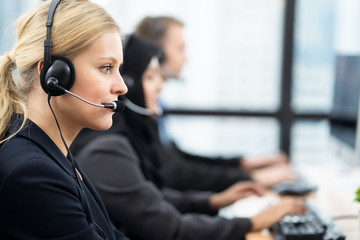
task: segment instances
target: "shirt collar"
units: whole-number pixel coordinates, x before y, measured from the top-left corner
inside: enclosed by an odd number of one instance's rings
[[[61,151],[48,135],[39,127],[33,122],[28,118],[25,125],[17,135],[17,136],[22,137],[28,139],[33,142],[44,152],[62,168],[66,172],[71,176],[75,177],[70,160],[66,157],[65,157]],[[23,115],[14,115],[11,120],[11,123],[9,128],[9,132],[12,133],[16,132],[20,127],[23,121]]]

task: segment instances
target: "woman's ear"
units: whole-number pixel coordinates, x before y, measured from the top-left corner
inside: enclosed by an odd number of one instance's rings
[[[39,75],[41,71],[42,70],[44,61],[42,60],[40,60],[37,65],[37,68]]]

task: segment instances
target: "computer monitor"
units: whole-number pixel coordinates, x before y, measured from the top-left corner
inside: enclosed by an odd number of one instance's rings
[[[360,78],[360,56],[349,56],[339,55],[336,60],[333,106],[330,116],[330,122],[331,146],[332,150],[335,150],[335,156],[341,160],[353,166],[359,165],[359,140],[360,135],[359,116],[360,113],[359,108]]]

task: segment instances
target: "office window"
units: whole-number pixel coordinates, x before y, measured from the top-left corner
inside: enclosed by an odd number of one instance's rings
[[[299,113],[306,112],[320,112],[329,113],[332,105],[332,96],[334,77],[335,55],[334,42],[335,10],[335,0],[320,0],[316,1],[306,0],[298,0],[296,3],[295,14],[293,64],[293,96],[291,104],[294,111]],[[292,142],[291,151],[294,161],[307,161],[316,162],[323,161],[327,154],[327,140],[329,136],[329,124],[325,121],[297,120],[293,126],[292,131]]]
[[[309,163],[316,164],[325,162],[330,163],[334,158],[331,154],[330,150],[329,137],[330,126],[327,120],[298,120],[292,127],[292,143],[291,150],[292,162],[297,163]]]
[[[293,70],[293,97],[292,106],[295,112],[300,113],[317,112],[330,113],[332,108],[336,73],[336,64],[337,56],[360,56],[360,2],[356,0],[320,0],[316,1],[306,0],[297,0],[295,15],[294,61]],[[328,121],[318,121],[300,120],[295,123],[292,133],[292,152],[295,159],[307,160],[315,162],[322,161],[330,162],[329,155],[332,150],[329,143],[330,135],[330,127]]]
[[[245,109],[259,109],[269,111],[277,109],[279,102],[279,90],[281,67],[282,45],[282,36],[284,5],[284,0],[214,0],[210,1],[172,0],[162,0],[148,1],[144,0],[118,1],[108,1],[105,6],[126,33],[132,32],[135,26],[143,16],[165,14],[177,17],[185,23],[186,52],[188,57],[188,61],[183,69],[182,80],[169,81],[166,85],[162,95],[165,103],[171,108],[204,109],[228,109],[232,110]]]
[[[16,0],[8,1],[2,0],[0,3],[0,33],[1,31],[0,38],[0,53],[2,54],[7,51],[12,47],[13,42],[15,38],[15,26],[14,22],[19,15],[33,7],[37,5],[42,0]]]
[[[184,67],[180,81],[173,79],[167,82],[161,96],[163,102],[167,108],[172,109],[223,111],[259,111],[272,112],[277,110],[279,106],[282,57],[283,26],[285,5],[285,0],[214,0],[210,1],[202,0],[198,1],[184,0],[110,0],[104,6],[119,24],[124,33],[131,33],[139,21],[145,16],[169,15],[178,18],[185,23],[186,52],[188,60]],[[252,153],[256,147],[258,151],[271,152],[276,151],[279,147],[279,125],[276,119],[266,118],[248,118],[212,116],[189,116],[169,115],[166,122],[166,128],[169,134],[187,150],[211,155],[224,154]],[[205,139],[201,144],[188,144],[195,138],[189,133],[193,133]],[[207,127],[199,129],[199,124]],[[180,127],[183,131],[178,131],[176,126]],[[231,127],[236,130],[230,132]],[[224,132],[230,136],[225,136]]]
[[[244,1],[208,1],[209,9],[201,11],[202,6],[194,6],[195,10],[190,12],[186,18],[186,31],[188,60],[183,73],[183,80],[177,81],[168,81],[162,96],[170,108],[238,110],[243,109],[251,110],[274,111],[279,107],[279,88],[281,68],[282,45],[283,1],[279,0],[263,1],[264,0]]]
[[[360,2],[356,0],[319,0],[315,1],[307,0],[297,0],[296,9],[294,49],[293,82],[294,81],[292,106],[296,112],[307,112],[312,111],[319,112],[330,112],[332,105],[336,58],[336,55],[359,55],[360,51],[360,33],[359,29],[360,19]]]
[[[328,112],[331,108],[335,58],[334,40],[335,32],[335,0],[319,0],[315,1],[307,0],[297,0],[296,5],[294,43],[293,59],[294,63],[293,68],[293,92],[292,107],[297,112],[304,112],[315,111]]]
[[[279,130],[279,125],[277,119],[267,118],[221,116],[169,116],[167,119],[167,129],[180,147],[185,150],[193,153],[208,156],[230,156],[228,157],[243,155],[255,155],[273,153],[279,146],[278,138]],[[265,127],[258,127],[260,126],[267,126]]]

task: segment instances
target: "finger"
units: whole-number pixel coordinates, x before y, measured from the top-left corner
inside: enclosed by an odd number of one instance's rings
[[[257,195],[254,191],[249,191],[245,192],[245,194],[243,196],[244,198],[252,196]]]
[[[258,196],[264,196],[265,195],[265,191],[262,187],[259,187],[255,188],[255,189],[254,193]]]
[[[262,187],[256,184],[253,184],[249,185],[249,186],[247,190],[252,192],[253,195],[262,196],[265,194],[265,189]]]
[[[298,175],[297,174],[293,172],[290,172],[286,175],[284,180],[290,181],[294,181],[298,180]]]
[[[239,189],[248,190],[246,189],[250,190],[257,189],[255,188],[260,188],[260,186],[255,183],[251,181],[246,181],[248,182],[242,182],[237,184],[237,188]]]
[[[239,191],[243,190],[252,189],[255,184],[253,183],[255,182],[250,181],[247,181],[243,182],[239,182],[233,185],[233,189],[234,188],[237,190],[241,190]]]
[[[295,200],[293,206],[294,204],[293,209],[295,210],[296,214],[301,214],[305,213],[307,209],[302,199],[297,199]]]

